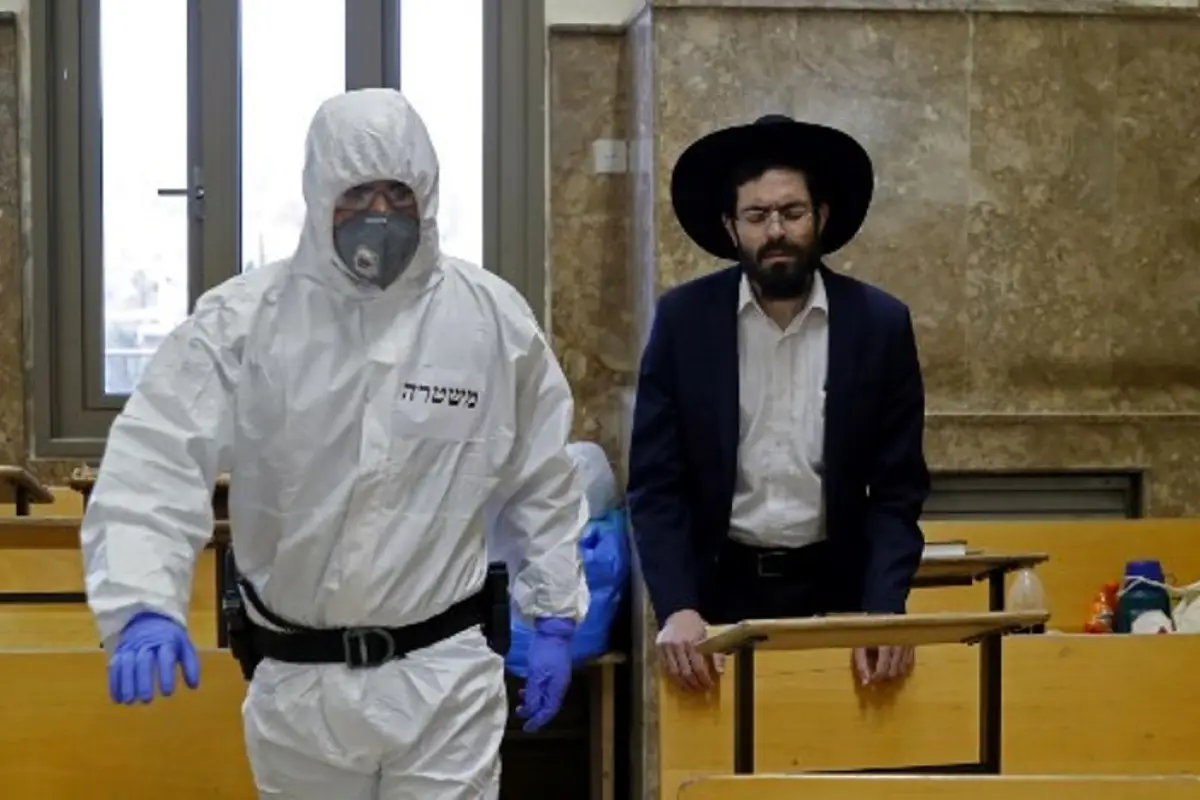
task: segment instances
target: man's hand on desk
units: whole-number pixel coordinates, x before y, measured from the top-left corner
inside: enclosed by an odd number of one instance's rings
[[[875,648],[856,648],[852,654],[852,663],[857,677],[862,685],[880,684],[900,679],[911,673],[915,660],[914,648],[910,646],[886,646]]]
[[[706,637],[707,624],[695,610],[682,610],[670,615],[657,638],[657,645],[661,662],[666,673],[681,687],[696,691],[704,691],[715,687],[718,677],[723,670],[723,657],[719,654],[712,656],[701,655],[695,645]]]

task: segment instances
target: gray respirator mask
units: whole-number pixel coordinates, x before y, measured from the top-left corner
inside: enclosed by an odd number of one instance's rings
[[[410,265],[420,244],[420,221],[407,216],[393,213],[382,213],[368,210],[356,213],[334,228],[335,251],[355,279],[386,290]]]

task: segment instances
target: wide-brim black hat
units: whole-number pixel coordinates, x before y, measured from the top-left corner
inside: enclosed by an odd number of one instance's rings
[[[863,225],[873,195],[874,177],[871,159],[863,147],[847,133],[827,126],[796,121],[783,115],[767,115],[750,124],[721,129],[692,143],[679,158],[672,173],[671,192],[674,211],[683,229],[696,244],[720,259],[737,260],[739,255],[723,223],[729,208],[734,170],[748,161],[774,163],[803,170],[810,180],[810,188],[817,187],[829,210],[822,238],[822,253],[832,253],[847,244]]]

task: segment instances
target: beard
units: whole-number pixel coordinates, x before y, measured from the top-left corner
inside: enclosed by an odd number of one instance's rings
[[[805,296],[811,288],[815,272],[820,263],[820,251],[816,245],[806,247],[786,240],[769,241],[752,253],[739,243],[742,269],[763,298],[769,300],[794,300]]]

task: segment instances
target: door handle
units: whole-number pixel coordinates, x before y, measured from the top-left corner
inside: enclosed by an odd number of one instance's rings
[[[195,189],[179,188],[158,188],[157,195],[161,197],[186,197],[197,200],[204,200],[204,187],[196,187]]]
[[[190,180],[191,186],[183,188],[167,187],[157,189],[157,196],[162,197],[181,197],[187,199],[190,215],[194,220],[200,221],[204,219],[205,194],[203,170],[198,166],[192,166],[190,170]]]

